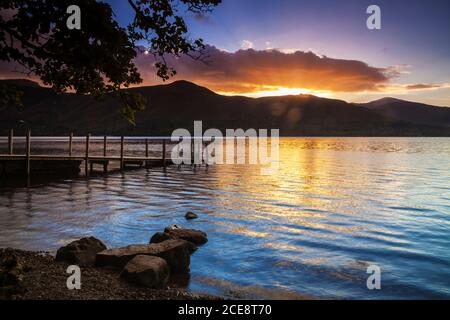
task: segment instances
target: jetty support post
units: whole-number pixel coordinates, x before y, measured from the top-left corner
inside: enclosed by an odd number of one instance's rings
[[[206,168],[208,168],[209,164],[209,159],[208,148],[210,144],[209,145],[206,141],[204,145],[205,154],[205,158],[204,160]]]
[[[148,161],[147,161],[149,157],[149,140],[147,137],[145,140],[145,155],[146,161],[144,161],[144,164],[147,168],[148,164]]]
[[[162,152],[162,156],[163,168],[166,169],[166,139],[163,139]]]
[[[9,133],[8,140],[8,151],[9,155],[13,155],[13,145],[14,135],[14,131],[12,128]]]
[[[105,135],[103,139],[103,157],[106,158],[107,152],[107,136]]]
[[[85,156],[85,174],[87,178],[89,175],[89,156],[90,138],[90,134],[87,134],[86,139]]]
[[[28,130],[26,138],[26,165],[25,163],[26,175],[28,179],[30,177],[31,169],[31,130]]]
[[[71,132],[69,136],[69,156],[72,156],[73,150],[73,133]]]
[[[194,151],[195,145],[195,136],[191,138],[191,165],[194,166],[195,166],[195,149]]]
[[[106,173],[107,173],[108,169],[108,160],[106,159],[107,153],[107,137],[105,134],[103,142],[103,155],[104,159],[103,166],[103,172]]]
[[[121,136],[120,154],[120,170],[123,171],[124,169],[124,136]]]

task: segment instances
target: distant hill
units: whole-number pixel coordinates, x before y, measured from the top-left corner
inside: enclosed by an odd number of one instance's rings
[[[138,113],[136,127],[131,127],[117,111],[118,103],[110,98],[96,100],[92,97],[73,94],[56,95],[51,89],[41,87],[27,80],[4,80],[0,83],[13,85],[24,92],[23,107],[10,106],[0,109],[0,134],[4,136],[9,128],[15,128],[17,132],[23,132],[30,127],[34,135],[65,135],[71,132],[81,135],[87,133],[117,135],[170,135],[175,128],[185,128],[192,130],[193,120],[202,120],[205,128],[217,128],[223,130],[227,128],[279,128],[282,135],[305,136],[450,136],[450,121],[439,114],[443,108],[427,106],[428,121],[414,122],[406,106],[402,106],[403,112],[392,114],[377,106],[377,102],[360,105],[352,104],[339,100],[321,98],[309,95],[254,98],[238,96],[222,96],[202,87],[186,81],[179,81],[166,85],[134,88],[129,90],[142,93],[148,101],[146,110]],[[410,104],[415,108],[415,103],[404,101]],[[387,110],[393,104],[387,103]]]
[[[16,87],[35,87],[39,88],[40,86],[39,84],[33,81],[26,79],[12,79],[8,80],[0,80],[0,84],[5,84],[12,85]]]
[[[432,106],[425,104],[413,102],[392,98],[385,98],[378,100],[363,104],[359,104],[387,118],[417,124],[421,124],[441,126],[450,126],[450,108]]]

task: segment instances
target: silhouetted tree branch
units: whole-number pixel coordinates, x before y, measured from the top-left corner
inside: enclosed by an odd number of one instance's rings
[[[98,0],[43,0],[39,1],[21,0],[1,0],[0,10],[12,12],[10,18],[0,13],[0,60],[18,63],[29,73],[37,75],[45,85],[50,85],[58,94],[68,91],[100,97],[110,95],[120,100],[121,104],[120,111],[131,123],[135,123],[135,114],[145,106],[145,100],[137,94],[125,93],[120,89],[143,82],[133,60],[137,54],[137,46],[144,46],[156,59],[157,75],[165,81],[177,73],[168,65],[164,56],[168,54],[178,56],[184,54],[194,59],[203,60],[205,56],[203,52],[204,46],[202,39],[190,40],[187,34],[188,30],[184,20],[178,11],[201,13],[210,12],[222,0],[128,0],[128,4],[133,8],[135,15],[130,24],[125,28],[121,27],[115,19],[111,6]],[[66,26],[67,7],[76,3],[82,10],[82,30],[68,30]],[[11,102],[2,95],[0,105]]]

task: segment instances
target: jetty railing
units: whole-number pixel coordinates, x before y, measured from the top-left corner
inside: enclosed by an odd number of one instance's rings
[[[92,154],[91,145],[91,134],[86,134],[85,141],[84,155],[74,155],[74,142],[76,138],[84,139],[81,137],[74,137],[74,133],[70,133],[68,137],[68,150],[66,155],[54,155],[46,154],[40,155],[31,153],[31,132],[29,129],[25,137],[25,154],[17,154],[14,149],[15,145],[14,131],[10,130],[8,138],[7,154],[0,154],[0,161],[4,164],[10,162],[25,162],[24,171],[25,175],[29,177],[31,173],[32,161],[49,162],[64,162],[73,161],[84,162],[84,169],[86,177],[93,172],[93,164],[103,165],[103,171],[108,173],[108,166],[110,162],[115,161],[119,163],[120,170],[124,170],[130,166],[136,166],[141,167],[146,166],[160,166],[165,169],[169,162],[166,156],[166,146],[168,138],[155,138],[155,140],[161,141],[161,155],[156,157],[151,157],[149,148],[150,142],[150,138],[144,138],[145,150],[145,155],[141,156],[125,156],[125,148],[126,138],[123,136],[120,137],[120,150],[118,155],[108,155],[107,146],[108,148],[108,136],[103,136],[103,151],[101,156]],[[131,141],[142,140],[142,138],[130,137]]]

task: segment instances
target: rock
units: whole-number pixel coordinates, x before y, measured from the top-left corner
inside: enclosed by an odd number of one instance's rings
[[[19,257],[13,249],[8,248],[6,249],[0,249],[0,299],[8,299],[17,294],[21,293],[25,290],[22,285],[23,281],[23,275],[25,267]]]
[[[137,255],[127,263],[121,273],[121,277],[130,282],[143,286],[156,289],[161,289],[166,287],[169,279],[169,268],[167,262],[163,259],[157,256]]]
[[[167,227],[164,231],[168,236],[172,237],[172,238],[185,240],[193,243],[196,245],[204,244],[208,241],[206,233],[199,230],[191,229],[178,228],[174,228],[172,225],[171,227]]]
[[[179,226],[175,225],[170,226],[165,228],[164,232],[159,232],[153,235],[150,240],[150,244],[153,243],[160,243],[168,240],[179,239],[187,241],[195,245],[191,247],[191,253],[197,249],[196,245],[204,244],[208,241],[207,234],[199,230],[191,229],[184,229]]]
[[[174,239],[174,238],[170,236],[166,233],[162,232],[157,232],[152,236],[150,240],[150,244],[153,243],[159,243],[168,240]]]
[[[55,260],[57,261],[61,261],[80,266],[93,266],[95,262],[96,253],[106,250],[107,248],[101,241],[93,237],[89,237],[74,241],[65,246],[58,249]]]
[[[160,243],[169,240],[181,240],[187,242],[186,245],[189,250],[190,255],[191,254],[197,250],[197,246],[193,243],[188,241],[182,240],[184,239],[179,239],[168,234],[164,232],[156,232],[151,238],[149,244],[156,243]]]
[[[165,259],[169,267],[171,272],[189,272],[191,246],[193,246],[186,241],[176,239],[168,240],[159,243],[143,244],[130,245],[125,247],[107,250],[97,253],[96,258],[96,266],[102,267],[106,266],[122,268],[137,255],[142,255],[155,256]]]
[[[198,217],[198,215],[192,212],[187,212],[185,216],[186,219],[188,220],[197,219]]]
[[[181,239],[179,239],[164,232],[156,232],[151,238],[149,244],[158,243],[160,243],[169,240],[179,240],[184,241],[187,243],[185,244],[188,249],[190,254],[191,254],[197,250],[197,246],[193,243],[192,242]]]

